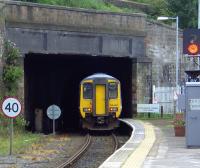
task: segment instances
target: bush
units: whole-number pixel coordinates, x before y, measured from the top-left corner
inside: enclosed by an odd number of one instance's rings
[[[175,119],[174,122],[174,126],[177,127],[181,127],[185,126],[185,121],[181,119]]]
[[[18,82],[22,76],[23,75],[23,71],[21,67],[17,64],[18,60],[19,56],[20,58],[20,53],[18,49],[17,49],[15,44],[9,41],[6,41],[4,44],[3,60],[4,62],[3,70],[3,74],[2,76],[4,85],[6,89],[7,94],[5,95],[15,95],[18,87]]]

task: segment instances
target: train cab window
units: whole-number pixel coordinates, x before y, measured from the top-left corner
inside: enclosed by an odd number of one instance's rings
[[[108,90],[109,98],[113,99],[116,98],[117,98],[118,94],[118,87],[117,83],[113,82],[108,84],[110,85],[108,86],[109,90],[108,88],[109,92]]]
[[[92,83],[84,83],[83,86],[83,98],[86,99],[92,99],[93,91]]]

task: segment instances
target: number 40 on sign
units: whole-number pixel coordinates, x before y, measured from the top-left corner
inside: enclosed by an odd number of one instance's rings
[[[4,100],[2,104],[2,110],[5,115],[10,118],[14,118],[18,116],[20,114],[21,110],[21,103],[16,98],[11,97],[4,99]]]

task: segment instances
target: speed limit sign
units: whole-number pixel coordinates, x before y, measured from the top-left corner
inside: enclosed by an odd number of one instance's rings
[[[11,97],[4,99],[3,103],[2,104],[2,110],[5,115],[10,118],[14,118],[18,116],[20,114],[21,110],[21,104],[18,99]]]

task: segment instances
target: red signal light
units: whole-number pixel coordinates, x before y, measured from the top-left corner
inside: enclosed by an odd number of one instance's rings
[[[193,55],[198,53],[199,52],[199,48],[197,44],[193,43],[192,43],[188,45],[187,49],[190,54],[194,54]]]

